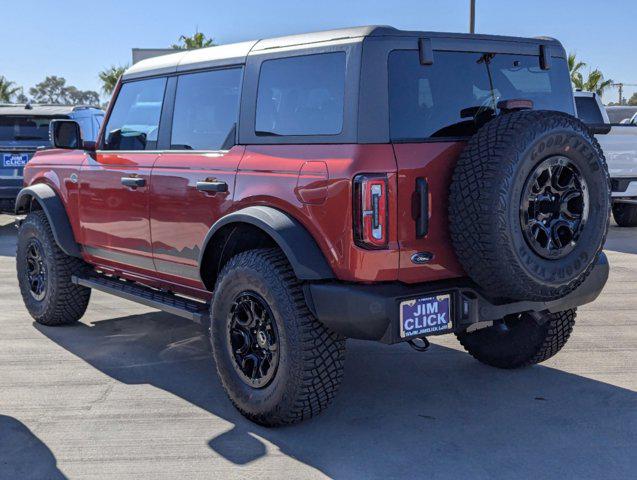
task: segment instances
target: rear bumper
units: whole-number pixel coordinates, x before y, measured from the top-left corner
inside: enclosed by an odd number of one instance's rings
[[[616,177],[611,179],[612,191],[612,198],[630,198],[637,197],[637,177]]]
[[[426,297],[438,294],[451,293],[454,331],[462,331],[471,325],[480,322],[500,319],[507,315],[525,312],[558,312],[594,301],[601,292],[608,278],[609,268],[606,256],[602,252],[592,271],[582,285],[569,295],[557,300],[546,302],[520,301],[508,303],[495,303],[484,297],[474,283],[466,279],[437,282],[418,285],[408,285],[396,283],[369,285],[348,284],[336,282],[308,284],[306,288],[306,296],[310,309],[321,322],[334,331],[349,338],[379,341],[390,344],[408,340],[400,337],[399,312],[400,302],[411,298]]]

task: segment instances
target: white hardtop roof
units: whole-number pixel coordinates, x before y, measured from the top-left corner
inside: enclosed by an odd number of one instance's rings
[[[364,37],[375,36],[436,36],[514,41],[519,42],[535,42],[541,40],[562,46],[553,39],[547,37],[529,38],[435,32],[403,31],[390,26],[380,26],[376,25],[346,28],[279,37],[275,38],[249,41],[191,50],[184,50],[171,54],[155,57],[140,61],[127,69],[123,76],[124,80],[158,75],[164,75],[183,71],[243,64],[249,54],[284,47],[289,47],[339,41],[362,41]]]

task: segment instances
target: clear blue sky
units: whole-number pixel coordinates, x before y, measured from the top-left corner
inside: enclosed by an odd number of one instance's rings
[[[129,64],[132,47],[169,47],[183,33],[193,33],[196,28],[223,43],[324,29],[367,24],[385,24],[405,29],[464,32],[468,30],[469,0],[383,0],[318,0],[236,0],[232,1],[198,0],[104,0],[97,2],[89,0],[5,0],[2,7],[3,21],[0,30],[0,74],[28,89],[48,75],[62,76],[79,88],[99,90],[98,71],[112,64]],[[605,2],[586,0],[477,0],[477,32],[526,36],[548,35],[560,39],[568,51],[575,51],[582,60],[601,69],[607,77],[627,83],[637,83],[637,0],[613,0]],[[616,92],[612,90],[604,100],[615,100]]]

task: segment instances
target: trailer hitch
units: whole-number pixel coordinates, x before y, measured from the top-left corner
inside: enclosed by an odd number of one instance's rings
[[[413,349],[419,352],[424,352],[428,350],[430,346],[430,342],[424,337],[420,338],[417,338],[409,340],[407,342]]]

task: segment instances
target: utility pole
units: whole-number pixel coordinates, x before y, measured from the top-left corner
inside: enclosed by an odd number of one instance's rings
[[[475,33],[475,4],[476,0],[470,0],[470,32],[471,34]]]
[[[618,88],[619,98],[619,105],[624,105],[624,101],[623,90],[625,86],[630,86],[628,87],[637,86],[637,84],[629,84],[621,82],[616,82],[618,83],[612,83],[611,85]]]

